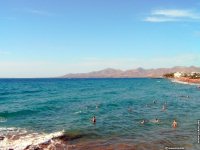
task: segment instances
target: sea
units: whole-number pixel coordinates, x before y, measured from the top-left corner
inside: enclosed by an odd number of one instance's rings
[[[15,150],[23,150],[29,145],[47,140],[58,135],[64,134],[70,137],[68,143],[73,150],[86,149],[111,149],[156,150],[164,150],[176,148],[187,150],[196,150],[200,149],[199,139],[200,109],[200,88],[195,85],[183,84],[172,82],[167,79],[138,78],[96,79],[66,79],[62,78],[56,79],[0,79],[0,150],[14,149]],[[171,128],[174,118],[178,124],[177,128]],[[92,116],[96,116],[96,123],[91,122]],[[146,122],[141,124],[142,119]],[[156,118],[160,122],[155,122]]]

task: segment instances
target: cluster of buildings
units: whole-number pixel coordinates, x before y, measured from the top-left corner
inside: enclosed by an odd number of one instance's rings
[[[174,75],[175,78],[185,77],[194,78],[195,79],[200,78],[200,72],[193,72],[189,73],[179,72],[175,72]]]

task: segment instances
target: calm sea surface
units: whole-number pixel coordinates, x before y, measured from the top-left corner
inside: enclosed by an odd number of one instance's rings
[[[67,134],[76,134],[83,135],[78,139],[71,142],[74,143],[88,143],[96,142],[103,145],[112,145],[118,143],[123,143],[132,144],[136,147],[143,147],[143,149],[162,149],[166,146],[184,147],[187,150],[195,150],[200,149],[200,145],[197,142],[197,120],[200,119],[200,90],[194,85],[188,85],[173,83],[165,79],[157,79],[140,78],[136,79],[0,79],[0,134],[5,133],[5,128],[21,128],[25,129],[29,132],[40,132],[51,133],[57,131],[65,130]],[[170,126],[175,118],[178,123],[178,128],[174,129]],[[96,125],[92,124],[90,120],[95,115],[97,119]],[[167,111],[162,111],[163,103],[167,103]],[[150,121],[143,125],[139,123],[144,119]],[[161,123],[152,123],[157,117]]]

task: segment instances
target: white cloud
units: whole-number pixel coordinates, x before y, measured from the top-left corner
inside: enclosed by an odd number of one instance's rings
[[[33,9],[26,9],[25,11],[32,14],[43,16],[53,16],[54,14],[43,10]]]
[[[166,22],[181,21],[198,20],[200,20],[200,14],[197,13],[191,10],[177,9],[156,9],[158,10],[153,10],[150,15],[145,18],[144,21],[149,22]]]
[[[152,16],[145,18],[144,22],[145,21],[148,22],[164,22],[177,21],[177,19],[169,18],[161,17],[157,17]]]
[[[183,10],[169,9],[165,9],[161,10],[155,10],[151,13],[154,15],[162,15],[168,17],[186,17],[194,19],[199,19],[199,16],[193,12],[189,10]]]

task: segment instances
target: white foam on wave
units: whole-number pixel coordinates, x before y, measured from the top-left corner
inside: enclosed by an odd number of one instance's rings
[[[79,114],[83,112],[82,111],[79,111],[75,112],[75,114]]]
[[[14,149],[15,150],[22,150],[31,145],[32,146],[36,146],[43,143],[50,141],[53,138],[61,136],[64,134],[64,131],[61,131],[48,134],[46,133],[28,133],[26,130],[17,128],[0,128],[0,132],[4,138],[3,140],[0,140],[0,150]]]

